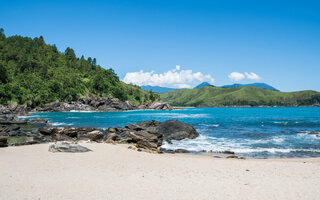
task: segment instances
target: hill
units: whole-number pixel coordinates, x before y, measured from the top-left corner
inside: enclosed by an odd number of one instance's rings
[[[227,88],[242,87],[249,87],[247,86],[254,87],[263,89],[276,90],[274,91],[279,91],[279,90],[267,84],[263,83],[253,83],[249,84],[241,84],[225,85],[220,87]]]
[[[206,86],[214,86],[207,82],[202,82],[202,83],[198,85],[195,87],[193,88],[198,88]]]
[[[64,102],[67,101],[74,101],[82,97],[98,96],[105,97],[111,96],[121,100],[128,100],[132,103],[144,103],[153,101],[157,99],[159,95],[141,90],[138,86],[129,85],[120,81],[118,77],[112,69],[105,69],[98,65],[95,58],[81,56],[81,58],[77,58],[73,49],[68,47],[64,53],[58,51],[56,46],[46,44],[42,36],[38,38],[33,38],[17,36],[7,37],[0,28],[0,104],[5,105],[12,104],[29,105],[33,107],[56,101]]]
[[[169,91],[178,90],[177,88],[172,88],[164,87],[156,86],[144,85],[146,86],[141,86],[141,89],[145,91],[149,91],[147,92],[151,91],[157,93],[164,93]]]
[[[282,92],[252,87],[223,88],[206,86],[200,88],[171,91],[160,95],[161,100],[165,101],[170,104],[174,106],[190,106],[203,107],[226,106],[295,106],[308,106],[313,105],[320,104],[320,93],[315,91],[311,91],[287,92]]]

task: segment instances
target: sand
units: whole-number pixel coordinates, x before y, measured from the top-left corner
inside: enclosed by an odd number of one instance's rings
[[[131,150],[124,146],[108,144],[88,144],[81,144],[89,148],[94,152],[80,153],[54,153],[48,152],[48,144],[4,148],[0,148],[0,200],[24,199],[37,200],[58,200],[73,199],[77,200],[88,199],[100,200],[125,199],[137,199],[141,200],[162,199],[170,200],[179,199],[184,200],[193,199],[197,200],[206,199],[221,199],[225,200],[232,199],[240,200],[244,199],[267,200],[275,199],[284,200],[305,199],[320,200],[320,159],[253,159],[241,160],[179,154],[155,154]]]

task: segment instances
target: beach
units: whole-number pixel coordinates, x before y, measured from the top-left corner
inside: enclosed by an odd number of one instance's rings
[[[52,153],[48,151],[49,144],[43,144],[4,148],[0,149],[0,200],[29,199],[55,200],[60,199],[147,199],[226,199],[282,199],[319,199],[320,193],[318,187],[320,183],[320,158],[296,159],[248,159],[244,160],[238,159],[214,158],[210,156],[205,156],[185,154],[161,154],[142,152],[128,149],[126,145],[118,145],[99,143],[80,143],[93,151],[82,153]]]

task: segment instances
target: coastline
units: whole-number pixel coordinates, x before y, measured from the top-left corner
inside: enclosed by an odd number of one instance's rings
[[[49,144],[44,144],[4,148],[0,149],[0,159],[2,163],[0,167],[0,186],[1,190],[0,199],[112,199],[252,199],[316,199],[320,196],[320,192],[317,188],[320,182],[320,158],[302,159],[250,159],[244,160],[234,159],[216,158],[205,156],[197,156],[185,154],[155,154],[135,151],[128,149],[126,145],[118,145],[95,143],[80,143],[84,146],[90,148],[93,152],[81,153],[54,153],[48,152]]]

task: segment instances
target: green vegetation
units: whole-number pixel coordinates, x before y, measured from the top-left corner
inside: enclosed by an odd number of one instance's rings
[[[225,88],[221,88],[208,86],[199,88],[170,91],[160,95],[161,100],[165,101],[170,104],[174,106],[191,106],[202,107],[225,106],[294,106],[306,106],[311,105],[320,104],[320,93],[315,91],[286,92],[282,92],[270,90],[251,87]]]
[[[81,97],[98,96],[111,96],[123,100],[129,100],[132,104],[145,103],[157,100],[159,96],[151,92],[142,91],[139,86],[129,85],[121,82],[115,73],[111,68],[107,70],[98,65],[96,59],[90,57],[86,59],[82,56],[81,58],[77,58],[73,49],[68,47],[64,53],[59,52],[56,46],[46,44],[42,36],[33,39],[28,37],[15,36],[9,37],[5,36],[3,29],[0,29],[0,104],[4,105],[11,104],[26,104],[33,107],[56,101],[74,101]]]

